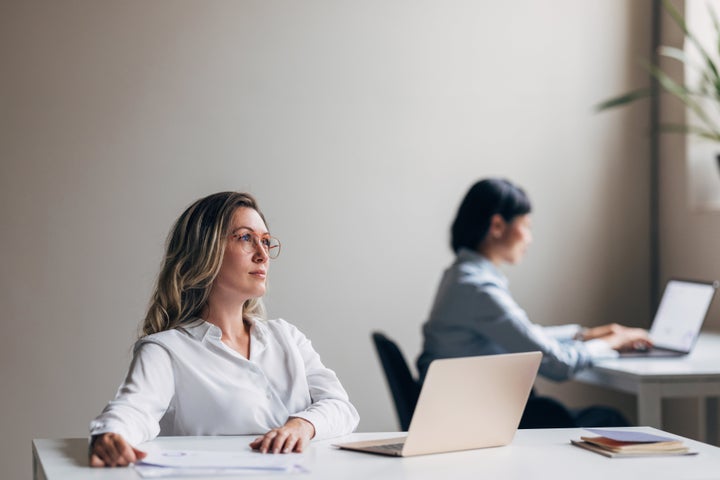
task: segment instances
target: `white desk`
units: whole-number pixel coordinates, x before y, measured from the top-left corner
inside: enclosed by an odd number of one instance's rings
[[[570,445],[569,441],[585,433],[582,429],[548,429],[544,430],[519,430],[511,444],[503,447],[407,458],[396,458],[339,450],[331,446],[334,442],[360,440],[399,435],[395,433],[363,433],[326,441],[314,442],[306,453],[298,454],[310,474],[279,474],[241,477],[246,478],[276,480],[283,478],[303,479],[384,480],[435,480],[439,478],[470,479],[525,480],[535,478],[551,478],[555,480],[598,480],[635,478],[639,475],[656,480],[718,478],[720,462],[720,448],[686,439],[686,444],[700,452],[697,456],[611,459]],[[33,441],[34,479],[39,480],[86,480],[91,479],[136,480],[140,478],[132,468],[91,468],[87,466],[87,438],[57,440],[39,439]],[[233,450],[245,448],[253,436],[243,437],[160,437],[151,443],[161,447],[178,449]],[[630,427],[645,432],[661,433],[649,427]],[[203,477],[227,480],[231,477]]]
[[[637,395],[638,424],[662,428],[662,398],[697,397],[704,400],[700,405],[700,438],[714,445],[718,445],[718,397],[720,397],[720,333],[702,333],[692,353],[686,357],[641,359],[633,358],[606,360],[598,363],[592,368],[580,373],[575,380]]]

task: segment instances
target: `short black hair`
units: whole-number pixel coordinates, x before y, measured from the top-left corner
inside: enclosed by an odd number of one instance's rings
[[[527,214],[531,212],[531,202],[523,189],[504,179],[496,178],[488,178],[476,182],[468,191],[461,203],[451,228],[451,247],[456,254],[461,248],[476,250],[488,233],[492,216],[499,213],[508,223],[518,216]]]

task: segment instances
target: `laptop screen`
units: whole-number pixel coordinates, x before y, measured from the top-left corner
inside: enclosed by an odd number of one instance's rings
[[[650,336],[656,346],[689,353],[698,335],[716,289],[715,284],[677,280],[670,280],[666,287],[650,330]]]

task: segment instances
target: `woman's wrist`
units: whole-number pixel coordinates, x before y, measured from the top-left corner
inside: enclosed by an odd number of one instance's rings
[[[308,420],[304,418],[300,417],[290,417],[286,423],[286,425],[289,424],[294,423],[300,428],[308,434],[308,438],[313,439],[316,433],[314,425]]]
[[[586,328],[582,328],[575,334],[574,339],[578,341],[583,341],[583,342],[590,339],[589,337],[590,329]]]

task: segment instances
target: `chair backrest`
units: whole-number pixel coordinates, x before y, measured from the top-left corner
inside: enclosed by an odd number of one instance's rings
[[[420,392],[420,385],[411,373],[404,357],[396,343],[380,332],[373,332],[371,336],[384,371],[387,383],[392,394],[401,429],[407,432]]]

